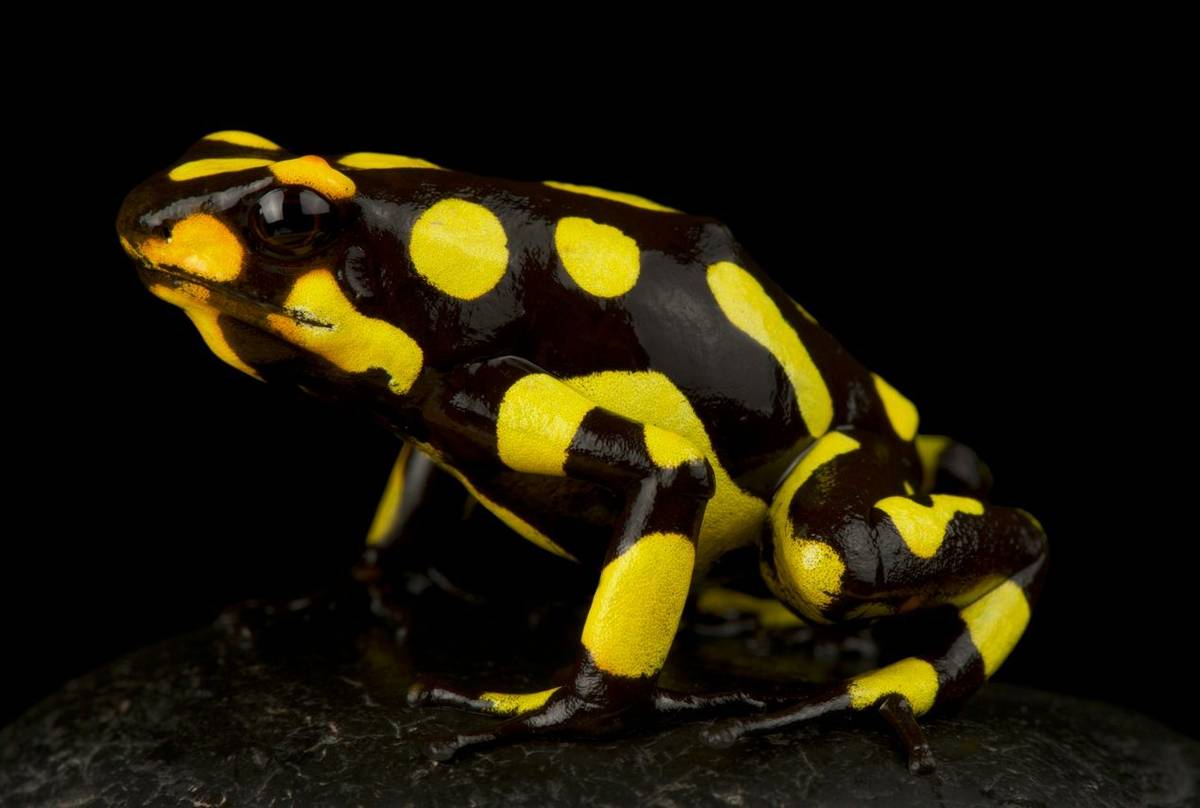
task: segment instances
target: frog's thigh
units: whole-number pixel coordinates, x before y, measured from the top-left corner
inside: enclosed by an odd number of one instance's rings
[[[960,697],[974,690],[997,668],[1023,633],[1040,578],[1046,551],[1045,537],[1037,521],[1022,510],[992,506],[971,497],[914,494],[923,472],[911,444],[865,432],[849,431],[828,433],[813,446],[781,486],[771,506],[770,546],[763,556],[763,576],[778,596],[810,620],[827,623],[856,618],[876,618],[942,606],[954,613],[954,627],[930,654],[908,658],[850,681],[843,692],[856,710],[874,706],[890,693],[904,695],[918,716],[940,701]]]
[[[920,458],[922,469],[922,480],[918,490],[926,494],[936,491],[974,497],[985,497],[991,486],[992,476],[988,467],[971,448],[948,437],[939,435],[920,434],[916,436],[914,445]]]

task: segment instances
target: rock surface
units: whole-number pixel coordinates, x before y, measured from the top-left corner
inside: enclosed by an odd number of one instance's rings
[[[422,740],[483,726],[493,719],[452,710],[409,708],[403,697],[417,670],[452,674],[491,686],[543,688],[557,667],[570,662],[572,619],[550,619],[513,637],[471,613],[454,615],[439,608],[434,630],[414,630],[407,643],[397,644],[388,629],[343,618],[294,618],[259,630],[253,641],[219,626],[148,647],[73,682],[0,732],[0,803],[6,806],[247,805],[725,805],[1178,806],[1199,804],[1200,745],[1140,715],[1095,703],[992,683],[958,714],[925,722],[939,766],[933,776],[913,776],[902,763],[896,741],[874,724],[832,720],[714,750],[700,741],[698,723],[602,742],[541,741],[490,750],[441,765],[424,758]],[[775,680],[808,668],[824,653],[810,644],[786,646],[696,638],[679,642],[669,672],[674,684],[725,686],[747,674]]]

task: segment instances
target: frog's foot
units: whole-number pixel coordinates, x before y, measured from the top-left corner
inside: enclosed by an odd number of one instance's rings
[[[935,763],[931,748],[919,724],[909,699],[901,692],[888,692],[866,705],[860,704],[851,688],[837,687],[813,694],[783,709],[748,717],[734,718],[716,723],[702,733],[702,738],[710,745],[723,748],[731,745],[744,736],[774,732],[821,717],[842,713],[860,713],[873,710],[891,726],[902,744],[910,771],[915,774],[927,774],[934,771]]]
[[[794,691],[788,694],[757,694],[746,691],[728,691],[700,694],[655,687],[649,688],[593,673],[589,676],[577,677],[574,684],[533,692],[506,692],[473,690],[431,680],[418,681],[408,690],[407,701],[412,706],[445,706],[510,718],[489,731],[437,739],[427,744],[426,753],[435,760],[446,761],[462,750],[554,734],[590,738],[602,738],[625,730],[665,721],[688,720],[768,709],[794,703],[800,697]]]
[[[540,691],[523,693],[473,690],[434,680],[427,679],[413,683],[407,694],[407,703],[411,706],[447,706],[497,716],[509,716],[522,715],[540,709],[559,688],[555,687]]]
[[[465,750],[556,735],[580,738],[605,738],[645,725],[652,718],[656,708],[652,681],[620,680],[591,668],[576,674],[570,684],[532,693],[471,692],[448,687],[421,684],[413,685],[408,694],[409,704],[451,706],[512,717],[483,732],[462,734],[432,740],[425,745],[425,753],[436,761],[446,761]]]

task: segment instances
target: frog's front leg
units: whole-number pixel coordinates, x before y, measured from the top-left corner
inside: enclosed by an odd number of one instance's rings
[[[565,476],[603,485],[625,496],[582,634],[578,660],[571,680],[560,687],[534,694],[480,694],[416,684],[410,693],[411,703],[452,703],[519,715],[485,733],[458,736],[430,746],[431,755],[443,760],[465,747],[553,732],[599,735],[642,720],[655,709],[655,683],[676,632],[691,582],[696,540],[706,503],[714,491],[713,471],[702,453],[681,436],[651,424],[636,422],[596,405],[582,394],[522,359],[507,357],[461,369],[445,382],[447,393],[428,402],[424,412],[433,448],[450,468],[469,465],[476,480],[490,467],[531,474]]]

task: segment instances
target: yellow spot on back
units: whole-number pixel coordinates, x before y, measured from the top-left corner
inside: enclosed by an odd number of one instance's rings
[[[601,297],[614,297],[628,292],[636,283],[640,270],[640,251],[636,241],[617,228],[580,217],[565,217],[557,222],[554,233],[555,247],[566,271],[579,286],[591,294]]]
[[[424,159],[392,154],[369,152],[356,152],[344,156],[338,160],[339,165],[355,169],[367,169],[427,168],[434,169],[440,169],[440,167]]]
[[[701,578],[713,560],[728,551],[754,542],[767,511],[766,503],[738,487],[717,457],[705,428],[688,399],[668,377],[656,371],[608,371],[585,376],[567,378],[562,381],[583,394],[589,401],[632,420],[655,426],[684,439],[707,458],[714,471],[715,493],[706,506],[697,546],[696,577]]]
[[[675,209],[657,203],[643,197],[632,194],[607,190],[599,187],[551,181],[547,181],[542,184],[550,187],[579,194],[612,200],[644,209],[665,212],[680,212]]]
[[[701,592],[696,602],[696,608],[700,613],[721,617],[727,617],[739,614],[752,614],[760,626],[769,630],[794,628],[805,625],[804,621],[776,599],[755,597],[738,591],[718,586],[707,586]]]
[[[405,469],[413,451],[411,443],[406,442],[400,452],[389,475],[383,495],[378,505],[367,536],[367,545],[372,546],[381,545],[390,532],[400,511],[405,482]]]
[[[276,162],[271,165],[271,171],[281,183],[302,185],[319,193],[330,199],[345,199],[353,196],[356,189],[355,185],[349,177],[334,169],[321,157],[314,155],[307,156]]]
[[[499,715],[516,715],[531,712],[542,707],[559,688],[555,687],[538,692],[526,693],[485,692],[480,695],[480,699],[491,702],[493,712]]]
[[[162,300],[181,307],[197,329],[208,348],[220,359],[229,365],[257,379],[262,380],[258,372],[239,357],[227,341],[218,322],[219,311],[207,303],[210,297],[210,289],[194,284],[185,283],[175,288],[162,284],[154,284],[149,287],[150,291]]]
[[[849,695],[853,709],[864,709],[872,706],[885,696],[895,693],[901,694],[907,699],[916,715],[922,715],[933,707],[938,691],[937,673],[932,664],[924,660],[910,657],[869,673],[854,677],[849,684]]]
[[[225,282],[233,280],[241,274],[245,249],[232,230],[215,217],[206,213],[194,213],[175,224],[168,239],[148,238],[137,247],[143,256],[155,265],[176,268],[210,281]]]
[[[765,348],[780,362],[794,390],[802,417],[810,434],[818,438],[829,429],[833,418],[832,398],[819,372],[798,336],[760,284],[748,271],[733,263],[724,261],[709,266],[707,273],[708,285],[722,311],[733,324]]]
[[[686,439],[652,424],[644,424],[644,439],[650,459],[659,467],[666,469],[674,468],[690,461],[702,459],[704,455]]]
[[[531,374],[514,382],[505,393],[499,409],[496,425],[498,453],[502,461],[513,470],[531,473],[562,476],[568,449],[585,415],[593,408],[593,404],[576,390],[546,374]]]
[[[297,280],[285,303],[286,308],[328,325],[329,327],[300,322],[283,315],[268,314],[268,324],[282,336],[298,346],[321,356],[346,372],[360,373],[375,368],[383,369],[390,376],[389,389],[397,395],[406,393],[415,381],[422,367],[423,353],[415,341],[402,330],[384,321],[367,317],[358,312],[339,287],[331,271],[321,269],[308,272]]]
[[[960,614],[970,633],[973,643],[982,657],[986,676],[990,677],[1006,658],[1023,633],[1030,619],[1030,606],[1021,587],[1012,581],[1008,580],[974,603],[961,610]]]
[[[249,169],[272,165],[274,161],[260,158],[205,158],[184,163],[171,170],[168,174],[169,179],[176,181],[182,181],[220,174],[242,171]]]
[[[661,668],[676,632],[690,586],[694,556],[694,547],[688,537],[674,533],[649,533],[641,537],[631,546],[604,567],[583,630],[582,641],[599,668],[607,672],[629,677],[651,676]]]
[[[983,514],[983,504],[977,499],[952,495],[935,494],[930,497],[932,505],[927,507],[907,497],[893,496],[880,500],[874,507],[888,515],[905,543],[913,554],[921,558],[929,558],[935,555],[943,542],[949,522],[958,513],[977,515]]]
[[[224,142],[246,147],[276,150],[280,150],[280,146],[269,140],[253,133],[237,130],[223,130],[208,134],[203,138],[207,140]]]
[[[440,291],[459,299],[469,300],[477,298],[494,288],[502,279],[508,264],[507,236],[498,218],[484,206],[464,200],[451,198],[439,201],[425,211],[414,224],[410,244],[410,253],[415,269]]]
[[[911,441],[917,434],[919,417],[916,407],[906,398],[877,374],[871,373],[876,389],[884,405],[885,410],[896,433],[902,440]]]

